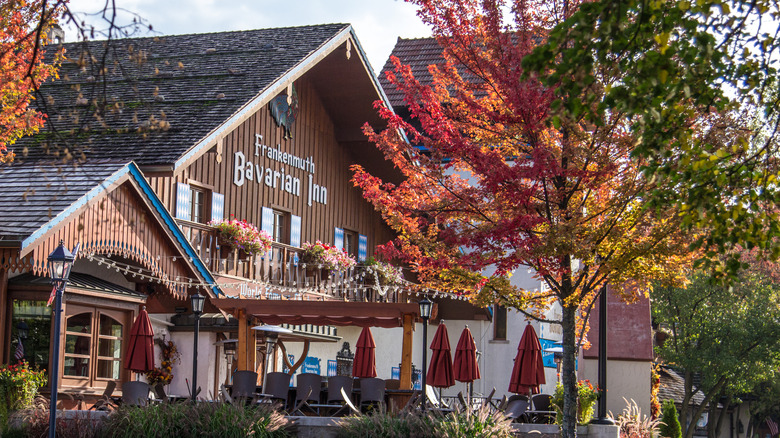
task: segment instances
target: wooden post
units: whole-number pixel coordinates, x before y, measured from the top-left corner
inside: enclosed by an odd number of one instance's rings
[[[403,333],[402,354],[400,372],[400,389],[412,389],[412,368],[411,370],[412,360],[413,334],[415,314],[405,314],[403,317]]]
[[[237,361],[237,370],[254,370],[253,366],[248,367],[247,365],[249,361],[249,355],[248,344],[250,335],[248,332],[247,316],[245,310],[241,309],[236,310],[238,322],[238,331],[237,354],[236,353]]]

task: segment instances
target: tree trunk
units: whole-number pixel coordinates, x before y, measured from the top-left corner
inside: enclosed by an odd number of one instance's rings
[[[563,419],[561,427],[562,438],[575,438],[576,434],[578,407],[578,391],[576,374],[575,370],[576,348],[575,340],[576,338],[576,326],[575,321],[577,310],[577,306],[563,306],[562,323],[562,336],[563,352],[562,375],[562,383],[564,391],[563,406]]]

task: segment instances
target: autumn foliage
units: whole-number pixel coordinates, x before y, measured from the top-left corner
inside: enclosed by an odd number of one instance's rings
[[[14,155],[7,153],[7,147],[23,136],[37,132],[44,122],[44,115],[29,107],[34,97],[34,91],[50,76],[56,74],[56,67],[59,57],[55,56],[51,58],[52,62],[44,62],[44,47],[48,41],[44,31],[54,22],[57,12],[50,3],[44,0],[4,0],[0,5],[0,101],[2,105],[0,112],[0,161],[11,161]]]
[[[554,87],[543,86],[533,77],[525,79],[521,61],[544,40],[549,29],[576,8],[576,4],[538,1],[514,2],[504,9],[503,2],[416,0],[421,18],[430,25],[443,51],[441,64],[429,66],[433,83],[420,83],[407,65],[394,58],[395,69],[387,76],[402,92],[411,117],[403,118],[379,102],[376,106],[390,127],[378,133],[367,126],[366,133],[406,178],[398,185],[384,182],[355,165],[354,182],[400,236],[380,249],[386,259],[397,259],[414,267],[424,287],[466,295],[476,303],[485,305],[497,302],[538,316],[555,300],[563,306],[563,320],[564,346],[563,380],[565,396],[576,397],[574,374],[575,334],[580,335],[600,287],[607,282],[627,299],[649,292],[651,281],[682,282],[691,257],[687,251],[692,237],[680,233],[680,218],[674,209],[647,209],[642,196],[657,189],[659,181],[645,178],[641,170],[642,162],[631,157],[636,141],[621,113],[611,113],[605,123],[595,127],[578,118],[561,116],[557,108],[574,104]],[[550,290],[517,288],[510,280],[514,272],[531,268]],[[605,89],[621,79],[613,70],[597,73],[598,80],[584,85],[594,90]],[[564,409],[564,428],[573,434],[576,406],[570,398]]]

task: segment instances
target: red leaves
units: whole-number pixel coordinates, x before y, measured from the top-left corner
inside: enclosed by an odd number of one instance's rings
[[[0,161],[10,161],[13,157],[5,152],[7,146],[14,143],[20,137],[34,133],[44,124],[44,115],[29,108],[34,92],[40,84],[57,71],[54,65],[43,62],[45,38],[43,32],[55,15],[57,11],[48,11],[43,6],[43,0],[26,1],[3,1],[0,7],[0,101],[2,105],[0,112]],[[41,11],[45,11],[46,16],[41,19]],[[58,62],[57,56],[54,63]]]

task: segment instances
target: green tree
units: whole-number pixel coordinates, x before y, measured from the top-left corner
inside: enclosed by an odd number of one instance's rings
[[[638,138],[631,155],[642,160],[644,173],[662,182],[661,187],[646,194],[645,198],[660,208],[674,206],[680,210],[685,227],[707,230],[696,243],[709,256],[702,261],[713,264],[714,275],[735,274],[741,266],[736,253],[724,259],[712,256],[725,253],[737,243],[749,248],[758,247],[766,257],[777,259],[780,254],[780,240],[773,239],[780,230],[780,211],[776,207],[780,198],[780,188],[777,183],[778,121],[777,56],[780,51],[780,40],[777,36],[780,6],[776,1],[672,0],[647,1],[633,0],[601,0],[585,4],[551,32],[546,44],[524,59],[524,68],[548,86],[555,88],[558,101],[553,104],[555,111],[551,120],[580,118],[595,126],[606,125],[611,114],[620,113],[631,119],[630,129]],[[748,117],[751,112],[761,115],[716,137],[696,134],[704,123],[714,127],[718,122],[701,121],[701,114],[734,114],[735,118]],[[606,71],[620,71],[622,81],[603,89],[591,86]]]
[[[741,394],[751,391],[757,383],[769,379],[780,364],[780,287],[774,280],[774,271],[767,271],[753,264],[754,269],[743,272],[732,286],[716,285],[710,277],[701,273],[695,274],[686,288],[674,287],[655,287],[652,298],[653,318],[668,331],[669,337],[656,351],[664,361],[680,370],[684,378],[685,391],[680,414],[683,437],[693,437],[696,419],[702,416],[709,403],[714,408],[718,402],[729,405]],[[715,436],[722,420],[717,410],[710,409],[708,427],[710,436]],[[705,397],[699,406],[692,408],[690,402],[698,391]],[[741,260],[746,263],[753,255],[742,254]],[[694,375],[701,377],[694,388]]]
[[[670,438],[682,438],[681,426],[678,418],[678,414],[673,400],[666,400],[663,405],[661,423],[659,427],[659,433],[661,437]]]

